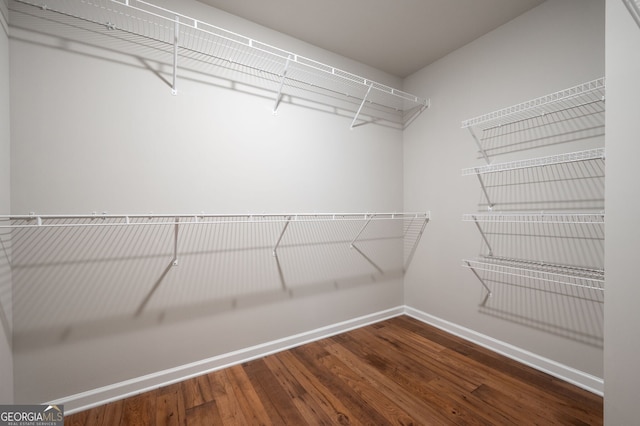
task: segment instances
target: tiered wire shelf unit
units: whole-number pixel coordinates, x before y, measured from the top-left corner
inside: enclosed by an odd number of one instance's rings
[[[491,164],[491,150],[495,148],[495,140],[508,137],[519,132],[536,132],[538,127],[555,125],[559,122],[604,113],[605,89],[605,78],[600,78],[582,84],[470,119],[463,121],[461,127],[469,131],[478,148],[480,156],[486,161],[485,165],[463,169],[462,176],[476,175],[488,204],[488,213],[463,214],[462,220],[475,224],[489,253],[476,259],[463,260],[462,265],[472,271],[487,292],[485,299],[492,293],[485,277],[501,277],[505,280],[524,280],[541,284],[557,284],[599,291],[604,291],[604,270],[598,267],[593,268],[527,259],[521,259],[496,255],[484,226],[500,226],[508,232],[515,226],[529,226],[539,230],[543,225],[550,233],[564,226],[577,227],[584,225],[598,228],[596,235],[604,235],[605,212],[543,212],[528,211],[513,213],[494,212],[495,200],[491,199],[483,177],[488,174],[598,160],[605,160],[605,148],[598,148],[541,157]],[[507,224],[516,224],[509,228]]]
[[[634,19],[638,25],[639,27],[640,25],[640,0],[622,0],[625,5]]]
[[[368,108],[381,109],[396,116],[400,124],[406,126],[430,104],[428,100],[351,73],[244,36],[141,0],[13,0],[19,3],[34,6],[57,15],[75,18],[98,25],[110,31],[117,31],[141,37],[153,43],[159,42],[173,53],[172,91],[175,95],[178,91],[178,70],[180,58],[197,56],[199,60],[208,59],[212,64],[240,71],[251,71],[271,80],[277,88],[273,100],[273,110],[275,114],[287,88],[315,91],[319,89],[351,104],[354,114],[351,127],[355,126],[361,116]]]

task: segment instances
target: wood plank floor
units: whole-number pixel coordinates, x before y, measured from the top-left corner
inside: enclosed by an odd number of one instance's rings
[[[327,425],[352,424],[387,425],[598,425],[603,423],[603,402],[602,398],[408,317],[402,316],[209,374],[65,417],[65,425]]]

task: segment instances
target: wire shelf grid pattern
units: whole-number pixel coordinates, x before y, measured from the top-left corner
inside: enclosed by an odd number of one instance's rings
[[[292,213],[270,214],[206,214],[202,213],[192,214],[132,214],[128,215],[108,214],[72,215],[39,215],[35,214],[23,215],[0,215],[0,228],[73,227],[104,226],[168,225],[205,224],[266,223],[349,221],[389,220],[405,220],[428,221],[430,217],[430,212],[415,212],[411,213]]]
[[[15,0],[15,1],[105,26],[111,30],[119,30],[171,45],[213,58],[224,63],[248,68],[269,74],[285,81],[309,87],[319,87],[345,96],[358,98],[361,102],[374,103],[394,111],[406,112],[417,108],[422,109],[428,107],[428,100],[365,78],[226,30],[190,17],[138,0]]]
[[[577,108],[591,104],[603,102],[605,97],[605,77],[594,80],[534,99],[489,113],[477,117],[462,121],[461,128],[478,127],[486,131],[491,128],[498,127],[539,116],[568,109]]]
[[[530,159],[519,160],[511,162],[492,164],[477,167],[467,168],[462,170],[462,176],[475,175],[515,170],[527,168],[538,167],[575,162],[601,159],[605,158],[605,148],[594,149],[581,151]]]
[[[498,257],[494,258],[490,257],[482,257],[472,260],[463,260],[462,266],[478,271],[483,271],[489,273],[518,277],[551,283],[580,287],[601,291],[604,291],[604,270],[584,268],[572,266],[522,260]]]
[[[530,223],[553,224],[605,224],[605,213],[516,213],[512,214],[494,213],[479,213],[477,214],[463,214],[462,221],[469,221],[479,223]]]

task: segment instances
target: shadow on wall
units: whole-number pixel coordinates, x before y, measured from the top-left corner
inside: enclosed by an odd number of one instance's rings
[[[11,231],[8,229],[0,229],[0,325],[4,332],[9,347],[12,347],[12,303],[12,289],[11,254]]]
[[[175,224],[172,219],[153,219],[150,224],[109,225],[100,223],[103,219],[57,219],[54,224],[63,226],[40,226],[29,228],[14,228],[12,266],[14,290],[14,348],[16,352],[140,328],[151,327],[202,316],[211,316],[224,311],[354,287],[401,277],[427,220],[338,221],[334,220],[292,222],[276,221],[242,223],[232,222]]]
[[[574,286],[561,282],[549,282],[534,278],[494,273],[485,274],[484,280],[491,289],[491,296],[485,296],[479,312],[486,314],[580,342],[599,348],[603,348],[604,293],[603,288],[594,288],[587,286]]]
[[[269,101],[275,112],[282,103],[348,118],[346,125],[353,120],[352,127],[373,124],[398,129],[402,129],[411,123],[426,107],[400,97],[393,106],[382,100],[375,90],[368,92],[367,86],[353,82],[334,82],[325,77],[314,76],[307,71],[290,66],[285,58],[264,58],[244,52],[230,41],[228,45],[223,42],[212,42],[191,33],[186,27],[180,37],[189,41],[178,49],[178,71],[176,88],[179,96],[180,81],[189,80],[262,98]],[[28,32],[13,40],[35,44],[147,70],[151,76],[161,80],[171,89],[173,85],[173,73],[174,51],[173,42],[161,41],[166,32],[172,33],[173,29],[141,20],[129,24],[143,33],[150,31],[157,40],[120,29],[108,24],[110,17],[98,18],[106,24],[99,24],[52,11],[11,1],[11,26]],[[319,63],[318,68],[327,67]]]
[[[490,206],[492,210],[501,212],[516,211],[562,211],[566,212],[587,211],[602,211],[604,204],[605,160],[601,158],[587,161],[548,165],[544,167],[528,168],[489,174],[482,177],[486,191],[482,196],[478,206],[479,211],[488,211]]]
[[[478,141],[487,155],[491,158],[498,156],[550,146],[579,141],[586,141],[601,138],[605,135],[605,107],[603,98],[597,93],[587,97],[571,99],[562,108],[531,117],[527,117],[504,124],[499,124],[480,128],[481,132],[478,136]],[[483,158],[480,153],[477,158]]]

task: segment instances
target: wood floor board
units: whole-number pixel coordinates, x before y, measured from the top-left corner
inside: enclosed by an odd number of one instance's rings
[[[185,409],[190,409],[214,400],[213,393],[209,379],[207,375],[199,376],[192,379],[181,382],[182,391],[185,404]]]
[[[193,426],[208,426],[225,424],[225,423],[218,409],[217,404],[213,401],[192,407],[186,410],[186,424]]]
[[[179,383],[158,390],[156,398],[156,425],[167,426],[186,426],[186,412],[184,402],[184,396],[182,393],[182,385]]]
[[[243,367],[240,365],[230,367],[226,370],[232,389],[233,396],[228,399],[235,398],[239,403],[240,409],[244,416],[248,424],[257,424],[264,425],[270,424],[281,419],[271,419],[264,405],[269,401],[262,401],[258,395],[254,386]]]
[[[279,356],[272,355],[265,358],[265,363],[273,373],[276,379],[286,391],[295,406],[304,420],[304,423],[313,423],[319,425],[334,425],[340,417],[337,413],[330,405],[328,401],[322,399],[314,398],[314,394],[317,388],[313,387],[311,393],[305,388],[303,383],[309,384],[302,376],[303,372],[299,371],[295,366],[291,364],[285,365]]]
[[[164,425],[392,425],[603,425],[603,402],[601,397],[407,316],[399,316],[354,330],[220,370],[65,417],[65,423],[73,426]]]
[[[260,400],[263,401],[266,408],[271,419],[276,419],[277,423],[282,424],[291,424],[295,425],[304,424],[304,420],[295,405],[293,399],[266,364],[263,359],[257,359],[244,364],[243,367],[247,374],[252,379],[253,385]]]
[[[220,370],[208,374],[207,377],[211,388],[212,394],[214,400],[223,424],[233,424],[234,421],[240,424],[248,424],[245,417],[242,407],[239,401],[234,394],[234,384],[230,381],[226,370]]]
[[[328,416],[332,424],[349,424],[351,419],[355,418],[339,396],[321,382],[317,378],[302,362],[289,351],[278,353],[277,358],[285,365],[290,366],[295,373],[295,377],[298,382],[323,410]]]
[[[358,394],[358,388],[353,388],[349,382],[345,382],[344,378],[336,374],[333,365],[338,363],[338,360],[330,360],[330,363],[323,363],[324,359],[331,356],[315,342],[290,350],[294,355],[300,359],[322,385],[331,391],[344,405],[346,409],[345,413],[349,419],[362,419],[362,423],[378,424],[381,425],[391,424],[386,418]]]
[[[433,401],[434,394],[427,392],[427,387],[414,383],[410,386],[406,386],[407,382],[404,376],[388,371],[381,371],[373,364],[369,363],[341,345],[332,345],[329,349],[351,369],[357,374],[369,381],[370,385],[385,395],[393,395],[392,401],[384,407],[385,417],[389,418],[394,424],[419,424],[418,419],[430,418],[434,421],[439,421],[446,424],[450,420],[448,414],[434,406]],[[402,412],[394,409],[394,405],[400,408]]]

